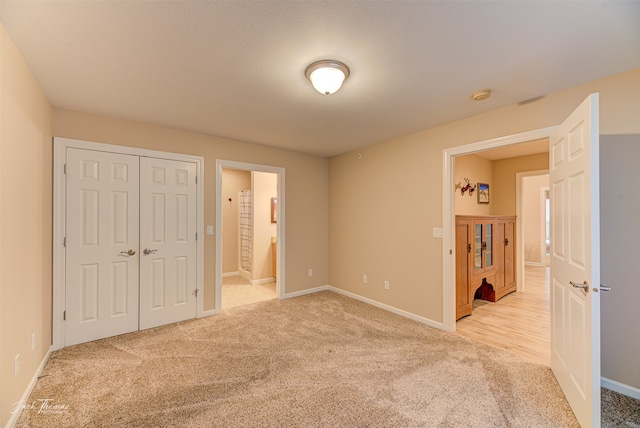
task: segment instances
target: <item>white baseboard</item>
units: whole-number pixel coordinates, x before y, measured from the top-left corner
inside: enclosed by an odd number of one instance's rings
[[[211,310],[203,310],[203,311],[200,317],[197,318],[202,318],[212,316],[218,314],[219,312],[214,309],[209,309]]]
[[[273,277],[267,277],[269,278],[265,278],[254,280],[250,280],[250,284],[252,285],[256,285],[268,283],[273,282],[277,279]]]
[[[222,277],[240,276],[240,272],[238,271],[234,271],[236,272],[230,272],[222,273]]]
[[[438,329],[445,330],[443,323],[434,321],[430,319],[423,317],[417,315],[394,307],[368,298],[343,290],[332,286],[328,286],[329,290],[363,302],[399,315]]]
[[[297,297],[322,291],[326,291],[330,289],[330,286],[326,285],[325,286],[321,286],[317,287],[289,293],[286,293],[283,298],[285,299]]]
[[[53,347],[51,346],[48,351],[45,355],[24,392],[19,402],[14,404],[14,409],[17,405],[19,409],[12,413],[5,427],[6,428],[10,428],[14,427],[22,411],[23,406],[26,402],[33,390],[36,384],[38,379],[42,372],[50,356],[53,351]]]
[[[608,389],[630,397],[636,399],[640,400],[640,389],[615,381],[602,377],[601,380],[601,386]]]

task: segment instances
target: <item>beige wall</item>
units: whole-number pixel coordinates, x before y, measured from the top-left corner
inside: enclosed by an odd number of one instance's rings
[[[2,25],[0,24],[0,208],[0,415],[0,425],[4,426],[9,419],[13,403],[17,403],[50,347],[51,340],[52,248],[52,180],[51,106]],[[20,354],[20,372],[14,377],[14,358]],[[35,334],[35,348],[32,350],[32,334]]]
[[[548,175],[526,177],[523,178],[522,208],[522,226],[524,237],[524,261],[536,264],[545,264],[544,252],[545,244],[545,228],[544,201],[541,194],[542,189],[549,187],[549,179]]]
[[[455,207],[455,213],[459,215],[488,215],[491,213],[490,206],[495,203],[493,196],[493,161],[477,155],[464,155],[455,158],[455,183],[461,183],[462,187],[466,185],[465,178],[469,179],[470,183],[477,186],[477,182],[484,183],[489,185],[490,193],[490,204],[478,204],[477,200],[477,187],[475,192],[471,195],[467,192],[463,195],[460,189],[456,190],[454,199]]]
[[[329,162],[330,284],[340,288],[437,322],[443,322],[442,269],[443,241],[432,237],[432,228],[442,226],[442,149],[558,125],[592,92],[600,92],[600,134],[640,134],[640,123],[637,119],[640,96],[640,69],[631,71],[547,95],[539,101],[530,104],[509,106],[359,150],[361,160],[353,152],[331,158]],[[499,214],[515,214],[515,172],[523,169],[514,167],[512,172],[503,172],[508,179],[498,175],[497,160],[494,167],[492,198],[496,190],[514,194],[512,203],[505,197],[503,205],[493,207]],[[638,331],[640,320],[636,317],[626,331]],[[384,279],[391,280],[390,290],[383,290]],[[362,284],[362,274],[369,274],[368,284]],[[604,359],[603,373],[610,362]]]
[[[542,153],[531,155],[518,157],[498,160],[494,161],[494,186],[492,190],[492,197],[495,196],[495,204],[492,204],[492,210],[491,214],[500,215],[516,215],[516,174],[519,172],[524,172],[544,170],[548,170],[549,166],[549,157],[548,153]]]
[[[286,245],[285,268],[287,293],[328,284],[328,176],[327,159],[320,157],[245,143],[141,123],[53,108],[53,132],[55,136],[200,156],[204,157],[205,169],[205,225],[215,224],[215,160],[219,159],[281,167],[285,168],[286,222]],[[204,309],[214,309],[215,253],[215,236],[205,235]],[[310,278],[306,274],[305,266],[316,266],[317,274]]]
[[[223,169],[222,200],[222,227],[223,231],[222,242],[222,273],[237,273],[239,270],[239,247],[238,242],[239,202],[238,195],[241,190],[247,190],[251,189],[251,171],[228,169]]]
[[[602,376],[609,379],[640,389],[640,365],[637,360],[640,352],[638,303],[640,302],[640,287],[637,282],[640,277],[640,224],[640,193],[635,190],[634,185],[638,180],[638,162],[640,158],[640,132],[633,135],[606,135],[601,137],[600,185],[601,243],[601,282],[612,287],[612,291],[603,293],[601,297],[601,338]],[[636,112],[640,111],[636,106]]]
[[[271,198],[277,196],[277,174],[273,173],[253,171],[252,176],[253,212],[253,247],[252,280],[265,280],[273,278],[271,242],[272,237],[277,237],[277,223],[271,223]]]

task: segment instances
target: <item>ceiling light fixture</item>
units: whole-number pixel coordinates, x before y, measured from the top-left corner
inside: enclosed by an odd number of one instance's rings
[[[489,89],[482,89],[484,90],[479,90],[473,93],[471,97],[474,101],[482,101],[488,99],[491,95],[491,90]]]
[[[335,60],[321,60],[313,63],[308,66],[305,71],[306,78],[310,80],[316,90],[321,94],[328,95],[335,93],[339,89],[350,74],[349,68],[342,62]]]

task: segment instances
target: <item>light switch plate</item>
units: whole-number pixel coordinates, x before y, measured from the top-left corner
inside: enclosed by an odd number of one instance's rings
[[[208,225],[210,226],[207,226],[207,235],[213,235],[213,230],[214,230],[212,225]]]
[[[434,227],[433,230],[433,237],[436,238],[443,238],[443,228],[439,227]]]

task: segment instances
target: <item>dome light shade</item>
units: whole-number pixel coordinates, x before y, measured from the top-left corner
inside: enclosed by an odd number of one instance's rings
[[[306,68],[305,75],[311,82],[316,90],[320,93],[326,95],[332,94],[339,90],[343,83],[350,74],[349,68],[341,62],[334,60],[322,60],[313,63]]]

